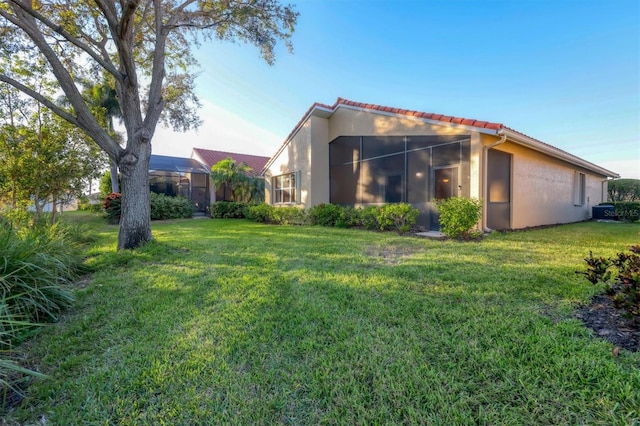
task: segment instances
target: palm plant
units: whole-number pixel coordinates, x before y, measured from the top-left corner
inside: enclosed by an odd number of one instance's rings
[[[230,157],[220,161],[212,166],[210,178],[215,188],[219,188],[223,186],[231,191],[233,197],[233,201],[244,201],[248,202],[251,198],[251,191],[249,191],[252,179],[250,174],[253,170],[249,165],[243,162],[238,163]]]

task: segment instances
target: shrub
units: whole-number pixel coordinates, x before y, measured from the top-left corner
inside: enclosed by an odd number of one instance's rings
[[[121,212],[121,193],[110,193],[104,200],[102,205],[107,223],[112,224],[118,224],[120,220]]]
[[[150,200],[151,220],[164,220],[186,218],[191,218],[193,214],[193,206],[190,200],[183,196],[171,197],[164,194],[159,194],[152,192],[150,194]]]
[[[314,225],[327,226],[336,226],[336,222],[340,219],[341,212],[342,210],[341,206],[334,204],[327,204],[323,203],[317,205],[310,208],[308,212],[308,216],[310,224]]]
[[[61,312],[72,304],[73,299],[71,294],[64,286],[73,283],[78,276],[84,272],[78,240],[82,230],[59,224],[50,225],[39,223],[33,226],[22,226],[3,220],[0,224],[0,251],[2,258],[0,265],[0,393],[4,393],[14,385],[13,381],[21,374],[44,376],[21,367],[16,361],[10,358],[12,346],[24,340],[28,332],[39,324],[57,320]]]
[[[480,200],[471,198],[459,197],[450,198],[436,201],[436,205],[439,212],[439,217],[440,229],[443,234],[451,238],[462,238],[469,237],[472,230],[480,219],[482,206]]]
[[[211,204],[211,218],[245,218],[247,215],[247,211],[249,207],[248,203],[243,202],[239,202],[219,201]]]
[[[304,209],[291,206],[292,207],[274,207],[271,213],[271,222],[282,225],[303,225],[307,223],[307,213]]]
[[[0,291],[12,318],[18,321],[39,322],[56,320],[60,312],[71,304],[72,297],[68,290],[64,289],[63,285],[72,283],[83,270],[79,247],[77,243],[71,239],[70,234],[64,226],[57,224],[50,226],[40,226],[29,229],[25,228],[17,229],[10,225],[0,226],[0,251],[3,255],[3,261],[0,265]]]
[[[621,220],[627,222],[634,222],[640,220],[640,202],[621,201],[617,202],[606,203],[606,204],[613,205],[615,209],[613,219]]]
[[[374,230],[379,229],[378,219],[380,207],[374,206],[368,206],[363,209],[359,210],[359,217],[360,223],[365,229],[370,230]]]
[[[589,258],[586,258],[587,268],[586,272],[578,271],[576,272],[583,275],[593,284],[602,283],[607,284],[607,293],[612,297],[614,305],[619,309],[623,309],[636,321],[640,321],[640,246],[637,245],[630,248],[631,254],[623,253],[618,253],[616,257],[609,258],[599,257],[594,257],[591,251]],[[610,277],[615,276],[613,280]]]
[[[262,223],[268,223],[272,222],[272,213],[275,208],[273,206],[266,204],[259,204],[255,205],[249,206],[246,212],[246,217],[251,220]]]
[[[419,210],[406,203],[396,203],[392,204],[387,204],[381,207],[377,211],[377,218],[378,228],[383,231],[388,230],[394,230],[403,233],[409,231],[415,223],[416,219],[419,214]]]
[[[359,226],[361,222],[360,215],[361,210],[353,208],[348,206],[341,207],[339,218],[336,219],[335,226],[339,228],[347,228],[357,226]]]

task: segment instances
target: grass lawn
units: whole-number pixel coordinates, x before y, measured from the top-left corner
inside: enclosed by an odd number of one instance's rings
[[[38,368],[52,378],[33,382],[21,407],[7,416],[8,423],[157,425],[238,424],[510,424],[633,424],[640,421],[640,353],[621,352],[617,359],[612,356],[613,345],[595,337],[573,315],[574,307],[587,301],[598,290],[576,273],[591,249],[598,255],[612,255],[640,241],[640,224],[582,223],[538,230],[492,235],[480,242],[437,241],[357,230],[263,225],[241,220],[183,220],[153,224],[155,241],[139,251],[115,252],[117,227],[93,223],[100,242],[90,251],[87,263],[96,270],[89,282],[77,287],[75,308],[60,323],[48,327],[30,343],[29,355]]]

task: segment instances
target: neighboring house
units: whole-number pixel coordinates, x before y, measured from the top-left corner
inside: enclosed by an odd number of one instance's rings
[[[192,201],[195,213],[204,213],[208,212],[210,203],[209,176],[210,172],[204,165],[191,158],[186,158],[157,155],[151,155],[149,170],[149,183],[151,191],[160,194],[171,196],[183,195]]]
[[[211,150],[199,148],[194,148],[192,152],[192,158],[200,162],[210,171],[213,165],[228,158],[231,158],[238,164],[242,162],[246,163],[253,171],[253,176],[259,176],[261,171],[269,159],[268,157]],[[226,201],[233,200],[233,195],[230,188],[223,184],[221,188],[211,188],[211,201]]]
[[[360,103],[339,98],[333,106],[316,103],[309,109],[262,171],[265,178],[265,200],[272,205],[293,205],[307,208],[322,203],[332,203],[357,207],[398,202],[410,203],[421,211],[418,223],[430,229],[438,229],[439,225],[434,200],[457,196],[482,198],[483,206],[482,229],[515,229],[541,225],[574,222],[589,219],[592,206],[607,200],[607,179],[620,176],[613,172],[507,127],[502,124]]]

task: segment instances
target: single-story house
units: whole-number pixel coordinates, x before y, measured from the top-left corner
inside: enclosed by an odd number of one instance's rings
[[[192,152],[192,158],[201,163],[209,170],[217,163],[228,158],[232,158],[237,164],[244,162],[254,171],[251,174],[258,177],[269,159],[269,157],[212,150],[198,148],[194,148]],[[212,188],[211,193],[211,201],[228,201],[233,200],[233,195],[230,188],[227,188],[225,184],[218,188]]]
[[[231,157],[238,163],[243,162],[247,164],[253,169],[257,177],[269,159],[269,157],[210,150],[199,148],[193,148],[191,158],[176,157],[151,154],[149,170],[149,183],[151,192],[173,196],[181,195],[191,199],[196,213],[208,213],[211,202],[231,200],[232,196],[228,188],[214,188],[209,179],[211,167],[218,162]]]
[[[176,196],[180,195],[188,198],[192,201],[195,213],[204,213],[208,212],[210,201],[209,176],[210,172],[204,165],[194,159],[159,155],[152,154],[150,159],[149,172],[149,183],[151,191],[160,194],[164,194],[168,196]]]
[[[266,202],[278,206],[296,206],[308,208],[321,203],[331,203],[358,207],[399,202],[410,203],[421,211],[418,224],[436,231],[439,226],[434,200],[457,196],[481,198],[483,205],[482,229],[515,229],[542,225],[574,222],[589,219],[592,206],[607,200],[607,179],[619,177],[618,174],[498,123],[421,112],[361,103],[339,98],[333,105],[315,103],[304,115],[263,169]]]

